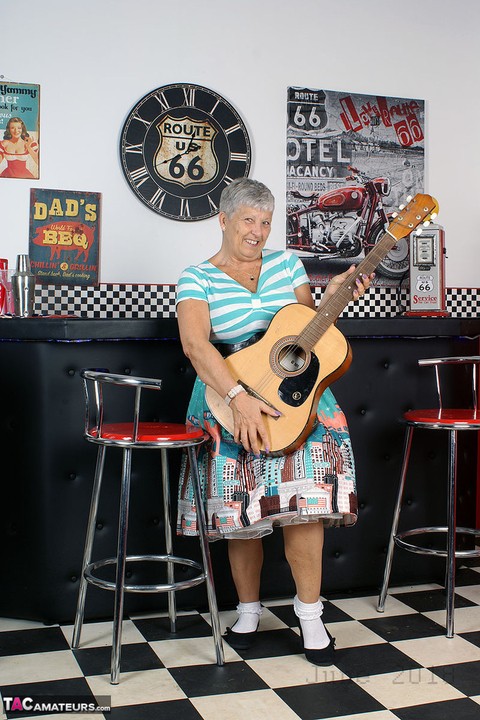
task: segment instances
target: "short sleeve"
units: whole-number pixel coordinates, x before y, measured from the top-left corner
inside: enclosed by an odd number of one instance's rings
[[[207,293],[207,283],[200,270],[194,266],[190,266],[183,271],[178,281],[177,287],[176,302],[177,306],[182,300],[193,299],[208,302]]]
[[[287,262],[291,276],[292,281],[292,285],[294,289],[304,284],[310,284],[309,278],[305,270],[305,268],[300,258],[292,253],[286,253],[287,257]]]

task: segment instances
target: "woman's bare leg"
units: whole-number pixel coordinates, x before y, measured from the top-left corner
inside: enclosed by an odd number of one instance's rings
[[[263,547],[261,539],[251,539],[247,540],[235,539],[228,540],[228,551],[233,580],[238,594],[239,601],[245,603],[259,601],[261,571],[263,563]]]
[[[237,611],[239,616],[231,630],[227,630],[226,640],[234,647],[244,649],[248,647],[253,640],[259,624],[262,608],[259,597],[261,572],[263,561],[263,547],[261,539],[241,540],[232,539],[227,543],[232,574],[239,600]]]
[[[294,610],[299,620],[303,635],[305,651],[308,659],[319,664],[324,660],[323,653],[319,655],[323,649],[330,645],[330,640],[322,620],[323,605],[320,599],[320,593],[322,574],[322,562],[324,535],[323,522],[284,526],[284,533],[285,553],[291,569],[297,592],[294,602]],[[327,651],[329,662],[332,649]]]
[[[297,592],[298,598],[305,603],[312,603],[318,601],[320,593],[322,574],[322,561],[324,537],[324,529],[322,521],[302,524],[284,526],[283,531],[286,557],[291,569]]]

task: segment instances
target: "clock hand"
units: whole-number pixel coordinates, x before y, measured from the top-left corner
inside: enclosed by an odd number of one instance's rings
[[[200,149],[201,147],[201,145],[195,143],[191,143],[191,145],[187,148],[188,149],[181,154],[184,155],[191,153],[189,152],[194,152]]]
[[[194,138],[193,134],[186,149],[182,152],[178,153],[174,156],[166,159],[158,164],[165,164],[170,162],[174,159],[198,150],[201,148],[201,145],[193,142]]]
[[[193,141],[195,133],[193,132],[192,134],[188,145],[187,148],[183,154],[187,154],[189,153],[192,146]]]

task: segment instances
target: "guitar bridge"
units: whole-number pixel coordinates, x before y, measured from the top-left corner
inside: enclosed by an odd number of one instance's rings
[[[278,413],[278,417],[275,417],[272,419],[277,420],[282,414],[274,405],[241,380],[237,380],[237,383],[243,387],[248,394],[263,402],[271,408],[277,413]]]

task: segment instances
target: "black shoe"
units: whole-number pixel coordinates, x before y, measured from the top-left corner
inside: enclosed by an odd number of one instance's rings
[[[327,634],[330,640],[329,644],[323,648],[317,649],[309,649],[304,647],[304,653],[307,660],[313,664],[320,666],[328,666],[334,664],[335,642],[335,637],[334,639],[326,628]],[[304,643],[302,630],[300,626],[300,633],[303,645]]]
[[[256,630],[251,632],[245,633],[238,633],[228,627],[226,628],[226,632],[223,637],[229,645],[233,648],[237,650],[245,650],[249,649],[252,645],[255,639],[258,629],[258,625]]]

